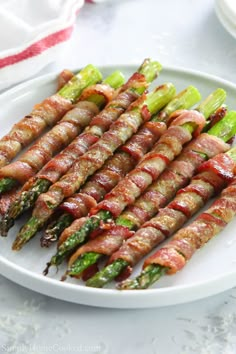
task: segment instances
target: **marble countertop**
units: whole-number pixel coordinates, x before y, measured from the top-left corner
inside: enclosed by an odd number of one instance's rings
[[[212,297],[191,303],[175,306],[142,310],[117,310],[87,307],[56,300],[33,292],[17,285],[0,276],[0,353],[18,353],[43,354],[49,352],[68,353],[133,354],[230,354],[236,352],[236,339],[235,335],[236,325],[236,288]],[[111,0],[100,4],[86,4],[79,14],[73,35],[67,47],[67,51],[63,52],[57,62],[45,68],[40,74],[67,68],[81,67],[92,61],[97,66],[120,63],[129,64],[141,62],[144,57],[153,57],[165,65],[185,67],[209,73],[236,82],[236,41],[222,27],[214,13],[214,0],[164,0]]]

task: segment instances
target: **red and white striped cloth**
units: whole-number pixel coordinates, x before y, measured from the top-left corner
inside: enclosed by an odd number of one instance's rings
[[[59,55],[65,42],[70,38],[77,15],[85,0],[41,0],[37,1],[27,0],[0,0],[0,90],[1,90],[28,78],[34,75],[48,64],[54,62]],[[97,0],[90,2],[101,2]]]

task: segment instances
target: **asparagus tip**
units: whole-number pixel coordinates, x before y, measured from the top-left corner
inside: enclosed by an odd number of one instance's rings
[[[46,276],[48,275],[49,270],[52,265],[51,262],[48,262],[46,265],[46,267],[43,271],[43,275]]]
[[[13,226],[14,226],[14,219],[9,217],[7,212],[3,217],[0,223],[0,233],[2,237],[7,237],[9,229]]]
[[[23,245],[22,239],[18,238],[16,238],[12,245],[12,249],[13,251],[17,251],[22,250],[20,249],[24,246]]]

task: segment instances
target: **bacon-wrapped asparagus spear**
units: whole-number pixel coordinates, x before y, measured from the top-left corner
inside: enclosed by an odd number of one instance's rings
[[[0,143],[0,167],[2,167],[10,162],[20,151],[24,147],[28,145],[42,133],[47,126],[53,126],[66,112],[72,108],[72,104],[78,99],[83,89],[102,80],[102,76],[99,70],[92,65],[89,65],[83,69],[68,82],[65,86],[60,89],[58,93],[51,96],[39,104],[35,105],[32,112],[16,124],[8,134],[1,138]],[[4,184],[8,184],[6,180]]]
[[[152,118],[151,122],[146,122],[140,130],[105,163],[102,169],[97,172],[84,186],[79,193],[67,199],[60,205],[59,209],[65,212],[62,215],[50,224],[46,231],[46,234],[41,237],[41,245],[47,247],[53,242],[57,240],[62,231],[70,225],[73,220],[87,215],[90,209],[96,205],[121,179],[130,171],[151,148],[166,128],[166,124],[164,122],[168,120],[170,115],[178,109],[188,109],[200,100],[200,95],[197,89],[192,86],[189,86],[170,101],[168,105],[160,112]]]
[[[208,159],[214,157],[217,153],[225,152],[229,149],[229,145],[224,142],[228,140],[236,134],[236,124],[234,119],[234,115],[230,113],[213,128],[204,133],[188,144],[180,155],[168,167],[161,175],[159,179],[154,183],[136,200],[134,204],[128,207],[116,220],[116,224],[126,226],[132,229],[136,229],[153,216],[173,198],[178,190],[186,185],[194,174],[201,163]],[[214,119],[218,120],[218,116],[222,117],[222,111],[226,114],[225,108],[220,107],[214,115]]]
[[[207,200],[222,189],[232,179],[235,166],[236,154],[236,147],[225,154],[219,154],[213,158],[203,163],[199,168],[199,173],[195,176],[187,187],[180,190],[172,202],[158,213],[157,216],[151,219],[142,226],[128,241],[123,244],[119,250],[112,255],[109,261],[109,265],[98,273],[88,281],[88,286],[101,287],[119,275],[124,278],[128,276],[135,265],[156,246],[180,228],[186,221],[189,218],[201,208]],[[129,281],[123,282],[121,287],[125,289]]]
[[[65,174],[73,164],[77,158],[87,151],[90,146],[95,143],[110,126],[128,107],[146,89],[148,83],[155,78],[154,72],[156,73],[161,70],[161,65],[148,59],[146,59],[140,67],[137,72],[132,75],[126,84],[123,85],[117,97],[113,98],[103,111],[92,119],[89,126],[84,133],[76,138],[69,146],[47,163],[41,171],[37,174],[36,178],[32,178],[23,186],[22,191],[3,219],[1,227],[1,233],[5,236],[10,227],[14,224],[14,220],[25,211],[32,207],[40,194],[46,192],[52,184],[59,180],[61,176]]]
[[[116,89],[122,85],[124,81],[123,75],[117,71],[111,75],[101,84],[94,85],[85,89],[81,96],[80,100],[73,109],[66,113],[62,119],[47,133],[44,135],[36,142],[17,160],[0,169],[0,191],[5,193],[6,187],[3,191],[2,185],[5,185],[4,180],[11,180],[13,184],[23,184],[33,176],[57,153],[66,146],[89,124],[91,120],[112,98],[115,93],[114,89]],[[10,185],[8,183],[8,191]]]
[[[101,139],[90,148],[87,153],[80,157],[67,174],[52,186],[50,188],[48,192],[40,195],[37,201],[33,212],[33,216],[21,230],[16,239],[13,245],[13,249],[16,250],[20,249],[30,238],[34,236],[39,229],[43,226],[63,200],[64,199],[74,194],[86,180],[91,175],[98,170],[117,148],[126,142],[137,130],[142,123],[150,118],[151,114],[160,109],[163,104],[157,99],[159,96],[159,90],[157,90],[147,96],[145,94],[124,114],[114,123],[108,132],[104,133]]]
[[[224,143],[223,139],[227,140],[236,133],[236,122],[233,121],[235,115],[229,114],[221,122],[217,123],[215,127],[209,130],[208,134],[204,133],[200,135],[197,139],[188,145],[176,161],[172,162],[168,168],[160,177],[134,204],[139,211],[135,213],[135,217],[131,213],[132,219],[128,213],[122,213],[120,217],[116,220],[116,225],[129,230],[134,230],[157,213],[160,207],[164,207],[174,196],[178,189],[179,189],[186,185],[196,170],[205,159],[206,158],[210,158],[219,153],[225,152],[229,149],[229,145]],[[73,263],[70,262],[73,276],[78,272],[77,275],[79,275],[81,271],[93,264],[89,261],[94,262],[95,256],[97,260],[103,256],[103,253],[97,254],[96,251],[96,242],[94,242],[94,250],[90,246],[90,251],[81,258],[80,248],[78,251],[79,256],[78,260],[74,254],[73,258]],[[69,227],[62,235],[65,239],[65,234],[70,235],[71,231]],[[229,134],[228,126],[232,126],[232,121],[234,125],[231,130],[231,135]],[[106,255],[111,255],[110,249],[106,248]],[[102,245],[103,235],[102,233],[99,237],[100,242]],[[224,137],[224,127],[228,132]],[[106,231],[103,239],[106,241]],[[217,135],[222,138],[216,138]],[[110,235],[112,235],[111,230],[110,231]],[[70,274],[70,268],[68,274]]]
[[[44,273],[47,274],[48,269],[52,265],[60,264],[64,258],[83,242],[84,242],[90,233],[100,227],[100,223],[109,221],[112,222],[113,217],[117,217],[122,210],[127,204],[132,203],[153,180],[157,179],[158,175],[164,170],[169,161],[174,159],[175,156],[179,154],[182,149],[183,144],[191,140],[193,132],[198,135],[205,123],[205,119],[203,115],[196,111],[184,111],[184,113],[180,114],[164,134],[163,134],[151,153],[148,153],[132,172],[125,177],[106,197],[103,201],[98,204],[89,220],[77,231],[72,234],[58,249],[56,255],[52,257],[46,268]]]
[[[226,227],[226,225],[236,216],[236,179],[235,174],[233,180],[228,187],[224,189],[220,196],[206,211],[201,214],[191,223],[186,227],[178,231],[173,238],[173,239],[151,256],[145,260],[141,274],[136,278],[132,280],[126,280],[118,286],[121,290],[128,289],[146,289],[159,279],[163,274],[173,274],[180,270],[185,266],[187,262],[194,254],[196,250],[204,246],[205,244]],[[236,152],[233,159],[236,161]]]

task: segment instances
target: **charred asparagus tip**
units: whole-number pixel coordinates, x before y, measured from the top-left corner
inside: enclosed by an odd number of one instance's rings
[[[8,233],[8,231],[14,224],[14,220],[7,215],[9,214],[6,214],[3,218],[0,223],[0,232],[2,237],[6,237]]]
[[[26,243],[33,237],[42,226],[42,223],[36,217],[32,216],[26,224],[22,227],[20,231],[16,237],[15,241],[13,242],[12,249],[17,251],[21,249],[24,245]]]
[[[60,216],[58,220],[53,221],[49,226],[45,232],[45,233],[41,238],[40,243],[41,241],[41,247],[49,247],[52,243],[57,241],[60,235],[64,230],[66,228],[71,224],[74,218],[73,219],[72,215],[65,213]]]
[[[48,262],[46,265],[46,267],[43,272],[43,275],[46,276],[48,274],[49,270],[52,265],[51,262]]]
[[[52,243],[57,241],[57,237],[55,235],[51,234],[48,232],[46,232],[40,239],[40,241],[41,247],[48,248]]]

